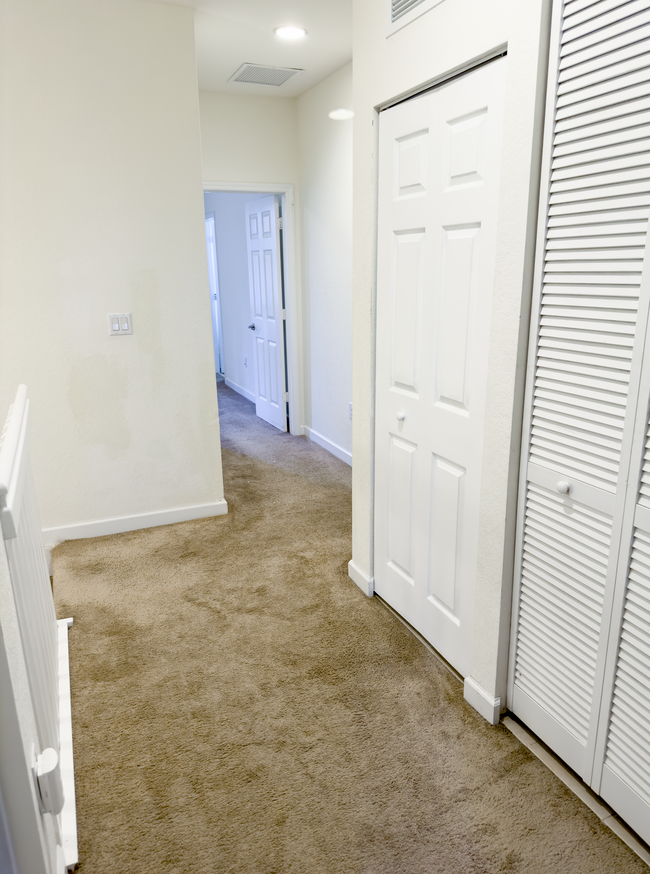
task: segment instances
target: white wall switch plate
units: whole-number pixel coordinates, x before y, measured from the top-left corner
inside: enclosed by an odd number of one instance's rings
[[[130,313],[114,313],[108,315],[109,321],[109,331],[110,335],[119,335],[132,334],[132,318]]]

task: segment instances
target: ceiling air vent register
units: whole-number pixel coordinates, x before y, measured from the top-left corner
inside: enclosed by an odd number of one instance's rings
[[[298,68],[289,68],[260,65],[248,63],[244,63],[231,77],[229,81],[236,82],[273,86],[278,87],[303,70]]]

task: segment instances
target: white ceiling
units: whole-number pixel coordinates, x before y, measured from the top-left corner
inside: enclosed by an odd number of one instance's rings
[[[201,90],[224,91],[234,93],[289,97],[298,96],[350,61],[352,56],[352,0],[158,0],[195,8],[195,30],[199,86]],[[305,71],[278,87],[235,83],[227,81],[244,62],[270,66],[300,67]],[[308,32],[308,37],[298,42],[281,41],[273,32],[274,28],[286,24],[302,25]]]

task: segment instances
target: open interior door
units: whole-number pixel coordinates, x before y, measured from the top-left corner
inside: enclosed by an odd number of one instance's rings
[[[215,364],[215,372],[222,375],[225,371],[223,355],[223,343],[220,311],[219,286],[216,245],[215,221],[214,214],[205,219],[210,294],[211,302],[213,337]]]
[[[285,392],[284,318],[286,313],[282,307],[278,202],[276,196],[271,195],[246,204],[246,227],[251,319],[249,329],[254,332],[255,340],[256,412],[258,416],[283,431],[287,431],[287,418]]]

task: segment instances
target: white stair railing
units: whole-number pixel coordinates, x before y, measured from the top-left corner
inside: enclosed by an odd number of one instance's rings
[[[21,385],[7,419],[0,441],[0,521],[9,570],[31,700],[40,748],[34,752],[33,768],[41,814],[53,816],[54,833],[61,847],[65,867],[72,867],[78,860],[77,850],[67,634],[72,619],[57,621],[37,506],[28,448],[29,403],[26,387]]]

